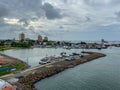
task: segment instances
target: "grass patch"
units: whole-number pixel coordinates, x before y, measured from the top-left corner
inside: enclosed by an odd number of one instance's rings
[[[16,65],[16,69],[17,70],[11,70],[3,72],[0,72],[0,76],[1,76],[15,72],[22,70],[25,65],[26,64],[20,64]],[[4,67],[0,67],[0,71],[2,69],[8,68],[15,67],[15,66],[2,66]]]
[[[24,64],[18,64],[17,67],[17,71],[22,70],[20,69],[24,69],[22,68],[26,65]]]
[[[9,46],[0,46],[0,51],[9,50],[9,49],[13,49],[13,47]]]
[[[7,68],[10,68],[14,66],[2,66],[1,68],[0,66],[0,70]]]

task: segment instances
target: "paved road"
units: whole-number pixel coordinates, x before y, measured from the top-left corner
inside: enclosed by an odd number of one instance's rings
[[[50,64],[54,64],[54,63],[63,61],[65,60],[60,60],[58,61],[54,61],[50,63],[42,65],[41,65],[27,69],[23,71],[18,72],[9,74],[7,75],[1,76],[0,78],[5,79],[5,80],[8,79],[16,77],[25,76],[29,74],[32,74],[36,72],[36,69],[46,66],[44,67],[48,67],[52,65]]]
[[[59,60],[51,62],[52,63],[48,63],[43,65],[35,66],[37,67],[32,67],[23,71],[21,71],[13,73],[6,75],[0,77],[1,78],[6,80],[12,78],[23,76],[27,76],[27,75],[35,73],[37,69],[38,69],[42,67],[48,67],[57,62],[61,62],[65,60],[66,59],[59,59]],[[81,57],[77,57],[75,55],[76,60],[77,59]]]

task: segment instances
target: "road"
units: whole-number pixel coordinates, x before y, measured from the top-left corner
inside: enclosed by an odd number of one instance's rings
[[[4,80],[8,79],[22,76],[26,76],[26,75],[35,73],[36,71],[36,69],[38,69],[42,67],[46,67],[50,66],[50,65],[55,63],[58,62],[64,61],[64,58],[63,60],[55,61],[53,61],[53,62],[42,65],[36,66],[37,67],[32,67],[23,71],[21,71],[9,74],[5,75],[0,77],[2,79],[6,79]]]

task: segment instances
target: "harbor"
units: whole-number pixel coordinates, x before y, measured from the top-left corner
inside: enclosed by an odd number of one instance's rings
[[[83,53],[79,53],[83,51],[81,49],[79,50],[71,50],[73,49],[69,50],[53,49],[54,53],[50,53],[48,48],[48,51],[47,52],[51,54],[49,55],[48,53],[47,57],[51,57],[52,56],[56,57],[54,61],[54,57],[52,61],[53,62],[51,62],[44,64],[39,64],[40,61],[45,58],[46,58],[46,53],[44,53],[44,57],[43,57],[40,59],[39,57],[37,64],[38,62],[38,65],[37,65],[33,67],[33,66],[28,69],[24,70],[20,72],[14,73],[7,75],[3,76],[2,80],[3,79],[9,81],[11,78],[18,79],[17,84],[14,84],[21,88],[25,88],[23,87],[25,84],[25,87],[28,80],[29,85],[31,82],[34,87],[34,84],[36,84],[36,82],[38,82],[42,80],[42,82],[44,78],[49,77],[48,74],[44,77],[43,78],[42,76],[43,74],[43,77],[45,74],[45,73],[52,72],[51,68],[56,72],[51,74],[53,75],[49,75],[51,76],[62,71],[65,72],[63,71],[67,68],[71,68],[77,65],[76,64],[75,62],[79,59],[82,61],[83,59],[83,62],[76,62],[82,64],[80,63],[89,62],[86,60],[85,62],[85,58],[89,58],[94,57],[93,55],[89,53],[89,55],[88,53],[86,54],[84,53],[84,57],[81,57],[81,56]],[[108,48],[110,49],[99,50],[101,51],[97,50],[91,50],[93,49],[87,50],[83,50],[85,51],[92,52],[90,51],[95,52],[96,52],[100,54],[101,53],[107,54],[107,57],[110,55],[106,53],[112,53],[114,50],[114,54],[115,52],[119,52],[119,48]],[[10,53],[10,52],[12,53],[16,53],[16,57],[17,55],[17,54],[21,56],[24,55],[21,53],[22,55],[20,55],[20,54],[21,50],[17,50],[17,53],[16,50],[8,50],[3,53],[9,56],[13,56]],[[61,57],[58,55],[61,55],[61,51],[66,51],[66,56],[63,55],[63,58],[62,55]],[[34,56],[34,53],[38,56],[35,52],[36,51],[35,50],[37,50],[36,52],[38,53],[39,51],[38,47],[37,49],[33,50],[35,49],[30,49],[34,51],[33,53],[30,54],[33,54]],[[65,65],[66,66],[68,67],[65,67],[60,65],[68,64],[66,63],[69,63],[74,64],[69,66]],[[29,76],[33,77],[36,76],[36,75],[38,76],[34,79],[34,78],[31,80],[28,79]],[[27,60],[25,59],[20,58],[18,59],[23,61],[21,62],[25,62]],[[88,63],[88,65],[91,63],[97,62],[98,61],[100,64],[100,60],[94,60],[96,61]],[[55,71],[57,66],[57,70],[62,67],[63,68],[59,71]],[[103,63],[107,61],[106,60],[103,62],[104,58],[101,58],[102,61],[101,62]],[[22,52],[28,52],[27,50],[23,49],[25,50],[22,50]],[[71,61],[71,57],[74,57],[76,58],[73,58]],[[59,60],[57,59],[62,57],[62,60],[60,58]],[[29,59],[28,57],[29,65],[30,63]],[[42,71],[45,70],[44,72],[44,74],[41,71]],[[91,56],[92,57],[88,57],[88,55]],[[40,79],[39,80],[39,76],[40,74]],[[24,90],[28,90],[26,89],[21,89]],[[44,52],[41,52],[41,54],[43,55],[42,53]],[[28,56],[28,55],[24,54],[26,55],[24,56]],[[49,50],[52,51],[52,49]],[[53,54],[57,53],[56,54],[56,55]],[[33,80],[34,82],[34,83],[33,85]],[[38,87],[37,90],[39,90]],[[30,56],[32,55],[29,55],[29,57]],[[31,60],[34,61],[36,60]],[[24,85],[21,84],[23,83]],[[43,86],[42,88],[44,89]],[[28,51],[30,52],[30,50]],[[28,54],[30,53],[26,53]],[[18,58],[17,56],[16,58]],[[95,59],[97,59],[96,57]],[[83,64],[82,66],[84,66]],[[41,75],[41,72],[42,74],[42,75]],[[23,82],[24,80],[24,84]],[[40,50],[41,51],[41,48]],[[9,55],[8,53],[9,52]],[[49,70],[51,71],[48,71]],[[59,74],[58,75],[59,77]]]
[[[0,90],[120,90],[120,36],[120,0],[30,0],[0,0],[0,62]]]
[[[92,60],[102,57],[106,56],[105,55],[100,53],[90,52],[74,53],[69,54],[65,52],[61,52],[60,55],[62,56],[51,56],[46,58],[46,57],[40,60],[39,59],[39,64],[41,64],[35,67],[32,67],[27,69],[27,68],[22,69],[21,71],[17,71],[17,72],[2,76],[0,78],[6,81],[10,82],[10,84],[15,85],[16,85],[16,88],[20,90],[34,90],[34,83],[35,83],[40,80],[60,72],[65,70],[65,69],[74,67],[75,66]],[[12,62],[15,62],[11,64],[19,63],[23,63],[27,66],[28,66],[27,63],[26,63],[22,60],[9,56],[10,55],[1,54],[2,58],[3,56],[7,58],[4,58],[4,60],[8,60]],[[46,63],[40,63],[40,61],[44,61]],[[29,80],[31,76],[32,78],[33,76],[32,80]],[[49,60],[50,62],[47,61]]]
[[[65,70],[65,69],[74,67],[74,66],[87,62],[94,60],[98,58],[103,57],[106,55],[104,54],[92,52],[85,52],[89,54],[90,55],[87,55],[81,58],[82,57],[77,58],[77,59],[72,61],[62,60],[61,61],[48,64],[47,64],[42,67],[38,68],[34,71],[37,71],[33,73],[21,78],[19,81],[19,83],[21,83],[24,89],[22,90],[35,90],[34,85],[34,83],[38,82],[36,81],[40,81],[40,80],[53,75]]]

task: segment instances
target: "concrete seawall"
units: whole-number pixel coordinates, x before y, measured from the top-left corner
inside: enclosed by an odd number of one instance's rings
[[[52,64],[50,64],[46,66],[41,67],[37,69],[36,68],[36,72],[32,74],[30,74],[24,77],[19,80],[19,83],[21,83],[23,87],[23,90],[37,90],[34,88],[34,84],[42,79],[46,78],[47,77],[51,76],[60,72],[68,68],[70,68],[80,64],[94,60],[98,58],[100,58],[106,56],[105,54],[93,52],[85,52],[89,54],[87,55],[86,56],[82,58],[78,58],[77,60],[71,61],[64,61],[56,62]]]

